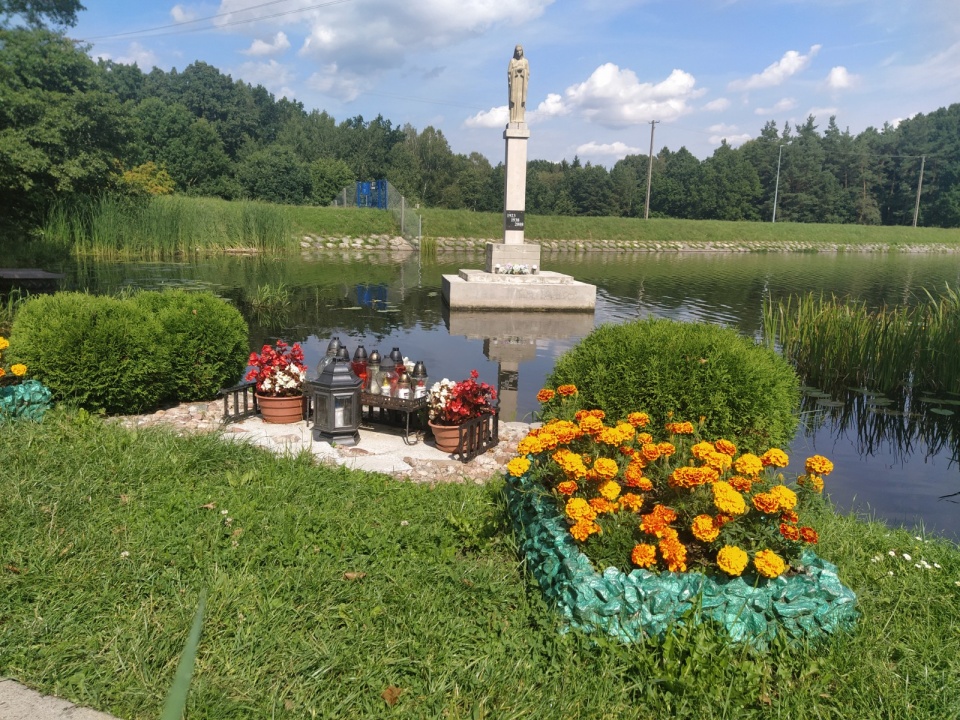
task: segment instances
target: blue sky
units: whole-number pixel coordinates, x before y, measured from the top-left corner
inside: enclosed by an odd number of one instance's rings
[[[735,146],[758,134],[766,121],[800,123],[813,113],[822,132],[831,116],[855,133],[960,101],[960,0],[404,0],[230,0],[174,3],[157,0],[84,0],[86,9],[68,35],[91,43],[90,55],[167,70],[202,60],[233,76],[332,115],[338,122],[358,114],[369,120],[379,113],[397,125],[440,128],[456,153],[483,152],[495,165],[503,156],[502,130],[506,122],[506,69],[516,43],[522,43],[531,68],[527,117],[531,131],[529,158],[557,161],[575,157],[608,167],[627,154],[648,152],[651,120],[657,120],[654,149],[686,147],[698,157],[708,157],[724,138]]]

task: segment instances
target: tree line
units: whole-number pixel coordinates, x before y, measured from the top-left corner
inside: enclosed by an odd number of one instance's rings
[[[395,125],[380,115],[369,121],[360,116],[341,120],[226,75],[200,60],[181,70],[142,69],[108,60],[93,61],[77,43],[37,21],[22,28],[0,28],[0,202],[22,220],[38,220],[57,199],[115,193],[147,195],[174,192],[231,199],[246,198],[293,204],[325,204],[353,181],[386,178],[410,200],[427,206],[499,212],[503,209],[503,164],[492,165],[481,153],[455,154],[440,129]],[[776,218],[783,221],[904,225],[912,222],[922,162],[924,170],[918,223],[929,226],[960,227],[960,103],[855,135],[839,128],[832,116],[822,133],[814,116],[799,124],[767,122],[758,137],[735,148],[724,142],[703,161],[683,147],[675,151],[665,147],[653,158],[650,212],[653,217],[770,221],[776,196]],[[580,162],[533,160],[528,163],[526,212],[536,214],[643,217],[649,157],[631,154],[609,168]],[[72,0],[50,0],[55,6]]]

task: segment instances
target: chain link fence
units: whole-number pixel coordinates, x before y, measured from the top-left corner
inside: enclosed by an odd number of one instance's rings
[[[400,230],[400,234],[409,242],[419,249],[421,245],[422,233],[422,220],[418,205],[409,203],[403,195],[388,181],[359,182],[346,186],[341,190],[333,201],[333,205],[341,207],[353,206],[372,209],[381,208],[391,212]]]

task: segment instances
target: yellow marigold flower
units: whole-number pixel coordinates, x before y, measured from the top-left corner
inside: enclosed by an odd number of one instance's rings
[[[638,412],[632,412],[627,417],[627,421],[634,427],[646,427],[649,423],[650,419],[648,413]]]
[[[771,493],[758,493],[752,497],[752,503],[755,508],[762,513],[767,514],[772,514],[778,512],[779,508],[779,501],[777,497]]]
[[[733,488],[740,492],[750,492],[752,488],[752,481],[748,478],[737,475],[729,478],[729,482]]]
[[[578,422],[585,417],[593,417],[602,420],[606,417],[606,413],[601,409],[580,409],[575,414],[574,419]]]
[[[615,460],[607,458],[598,458],[595,462],[593,468],[599,478],[607,480],[612,480],[619,473],[619,468]]]
[[[591,436],[599,433],[604,428],[602,420],[591,415],[583,417],[579,422],[579,427],[581,431]]]
[[[636,462],[632,462],[626,467],[624,484],[629,487],[636,488],[645,491],[649,491],[653,489],[652,482],[647,478],[643,476],[643,466]]]
[[[555,393],[552,389],[544,388],[537,393],[536,399],[541,403],[547,403],[555,397]]]
[[[584,498],[575,497],[567,501],[565,508],[565,512],[568,517],[576,522],[583,520],[592,521],[596,519],[597,513]]]
[[[713,468],[707,466],[703,467],[698,467],[682,466],[674,470],[668,479],[668,484],[672,487],[676,487],[691,488],[696,487],[717,481],[719,477],[719,473]]]
[[[558,445],[558,439],[556,435],[550,432],[541,431],[537,436],[543,449],[550,450],[555,449]]]
[[[665,427],[669,433],[679,435],[688,435],[694,433],[694,428],[691,422],[688,421],[684,422],[675,422],[667,423]]]
[[[605,498],[601,497],[599,498],[592,498],[588,501],[591,507],[599,514],[609,514],[615,512],[618,508],[617,502],[612,502]]]
[[[523,457],[515,457],[507,463],[507,472],[514,477],[520,477],[526,473],[529,469],[531,464],[527,458]]]
[[[746,504],[743,496],[732,487],[729,483],[722,481],[712,483],[712,489],[714,497],[714,506],[722,513],[730,515],[739,515],[744,514],[747,510]]]
[[[699,540],[706,542],[711,542],[717,539],[719,533],[719,529],[715,523],[714,518],[709,515],[701,514],[694,518],[691,528],[693,535]]]
[[[748,562],[748,557],[747,553],[738,547],[727,545],[722,548],[718,553],[716,558],[718,567],[727,574],[733,576],[739,576],[747,566]]]
[[[602,444],[614,447],[621,445],[623,441],[622,433],[617,428],[605,427],[596,435],[596,441]]]
[[[788,456],[781,450],[777,448],[771,448],[764,453],[760,458],[761,462],[764,466],[782,467],[786,467],[789,462]]]
[[[580,542],[584,542],[590,535],[599,533],[602,531],[600,526],[596,523],[590,520],[577,521],[570,529],[570,532],[573,537]]]
[[[570,496],[574,494],[579,488],[578,484],[572,480],[568,480],[559,483],[557,486],[557,491],[563,495]]]
[[[651,443],[645,443],[641,449],[641,454],[646,460],[651,462],[657,460],[661,455],[658,445]]]
[[[0,336],[0,351],[2,351],[8,348],[9,346],[9,341],[4,337]]]
[[[651,434],[645,432],[643,433],[638,433],[636,437],[637,444],[641,445],[654,442]]]
[[[26,365],[17,363],[10,366],[10,369],[13,375],[18,377],[22,377],[26,374],[27,370]]]
[[[641,568],[647,568],[656,564],[656,549],[653,545],[647,544],[637,544],[634,548],[631,554],[631,560],[633,564]]]
[[[620,508],[634,512],[638,511],[643,506],[643,498],[637,494],[628,492],[619,497]]]
[[[830,474],[834,467],[833,463],[825,457],[820,455],[815,455],[806,459],[805,468],[807,473],[813,475],[818,475],[825,476]]]
[[[810,487],[818,493],[822,493],[824,486],[824,481],[822,477],[814,474],[811,474],[807,476],[801,476],[797,479],[799,484]]]
[[[679,572],[685,572],[687,569],[686,561],[687,549],[680,541],[675,538],[670,537],[661,539],[659,545],[660,553],[667,565],[668,571]]]
[[[795,492],[783,485],[777,485],[770,489],[770,494],[774,496],[778,502],[780,510],[791,510],[797,505],[797,496]]]
[[[577,389],[575,385],[571,384],[563,384],[557,387],[557,393],[564,397],[569,397],[577,394]]]
[[[754,565],[759,573],[768,578],[776,578],[786,571],[787,565],[781,557],[771,550],[765,549],[756,553],[754,557]]]
[[[724,439],[718,439],[714,444],[717,451],[723,453],[732,457],[736,455],[737,449],[733,443]]]
[[[552,458],[557,463],[568,478],[574,479],[584,477],[587,473],[587,469],[582,457],[578,454],[572,452],[564,447],[553,454]]]
[[[691,447],[691,453],[696,459],[702,460],[707,454],[715,451],[713,444],[702,440]]]
[[[543,451],[543,447],[539,438],[535,436],[528,435],[519,442],[517,448],[518,455],[537,454]]]
[[[672,456],[675,452],[676,448],[672,443],[666,442],[661,442],[656,445],[660,451],[661,457],[668,457]]]
[[[598,489],[600,494],[605,498],[612,501],[616,499],[620,494],[621,490],[621,486],[612,480],[608,480],[600,485]]]
[[[759,475],[763,468],[763,464],[758,456],[749,453],[745,453],[733,462],[733,467],[736,472],[742,475],[751,476],[755,476]]]
[[[710,451],[703,459],[704,464],[720,473],[724,472],[731,467],[732,458],[727,454],[715,451]]]

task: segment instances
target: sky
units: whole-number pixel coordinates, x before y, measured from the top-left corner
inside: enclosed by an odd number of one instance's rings
[[[67,35],[87,43],[92,57],[180,71],[199,59],[233,77],[302,103],[306,110],[326,111],[339,122],[359,115],[369,121],[379,114],[397,126],[440,129],[455,153],[482,152],[494,165],[504,159],[503,129],[507,121],[507,66],[518,43],[531,64],[527,112],[530,159],[587,161],[609,167],[628,154],[647,154],[654,128],[654,150],[686,148],[702,160],[725,140],[735,147],[758,135],[766,122],[798,124],[812,114],[821,133],[833,114],[839,127],[857,133],[960,102],[960,0],[408,0],[229,0],[173,3],[162,0],[82,0],[86,8]]]

